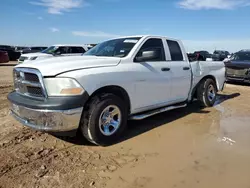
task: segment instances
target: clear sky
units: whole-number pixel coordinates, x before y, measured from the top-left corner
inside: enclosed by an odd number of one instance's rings
[[[100,42],[107,39],[123,35],[147,34],[162,35],[183,40],[188,51],[199,50],[205,49],[211,52],[215,49],[225,49],[232,52],[238,50],[246,48],[250,49],[250,0],[1,0],[0,5],[0,16],[1,20],[0,31],[0,44],[23,45],[50,45],[58,43],[71,43],[75,44],[94,43]]]

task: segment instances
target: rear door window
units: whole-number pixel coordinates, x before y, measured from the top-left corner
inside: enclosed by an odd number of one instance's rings
[[[85,53],[86,52],[83,47],[70,47],[69,53]]]
[[[182,52],[180,47],[178,43],[178,42],[170,40],[167,40],[167,42],[169,49],[171,57],[171,60],[174,61],[182,61],[184,60]]]
[[[69,50],[68,49],[70,48],[66,47],[59,47],[56,51],[56,52],[60,52],[60,54],[65,54],[69,53]]]

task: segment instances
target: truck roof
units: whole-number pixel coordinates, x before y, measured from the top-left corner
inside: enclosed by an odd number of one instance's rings
[[[180,40],[165,36],[155,35],[133,35],[129,36],[123,36],[114,38],[112,39],[126,38],[131,38],[138,37],[143,38],[150,37],[154,37],[167,38],[171,40],[180,41]]]

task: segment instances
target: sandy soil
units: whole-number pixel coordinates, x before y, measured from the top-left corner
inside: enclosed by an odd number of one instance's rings
[[[201,188],[222,187],[233,188],[237,187],[244,188],[250,188],[250,152],[249,148],[250,144],[250,102],[249,98],[250,86],[227,85],[224,92],[219,95],[216,105],[212,108],[200,109],[195,102],[188,107],[157,115],[142,121],[130,121],[126,136],[118,143],[109,147],[102,147],[92,146],[80,137],[73,138],[61,137],[56,137],[49,134],[34,131],[19,124],[8,113],[8,103],[5,95],[12,90],[12,66],[0,65],[0,183],[0,187],[8,188],[15,187],[19,188],[28,187],[49,187],[72,188],[76,187],[119,188],[149,188],[156,187]]]

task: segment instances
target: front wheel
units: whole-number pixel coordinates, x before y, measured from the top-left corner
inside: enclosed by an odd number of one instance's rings
[[[80,127],[83,134],[85,138],[91,142],[97,145],[109,145],[113,143],[119,139],[121,135],[124,131],[126,127],[127,121],[127,111],[126,106],[120,98],[115,95],[111,94],[102,94],[92,98],[92,100],[87,104],[86,108],[83,113]]]
[[[209,107],[213,106],[216,100],[217,95],[217,91],[216,84],[213,79],[204,79],[206,80],[202,80],[198,87],[197,92],[197,98],[201,105],[201,106],[205,107]]]

